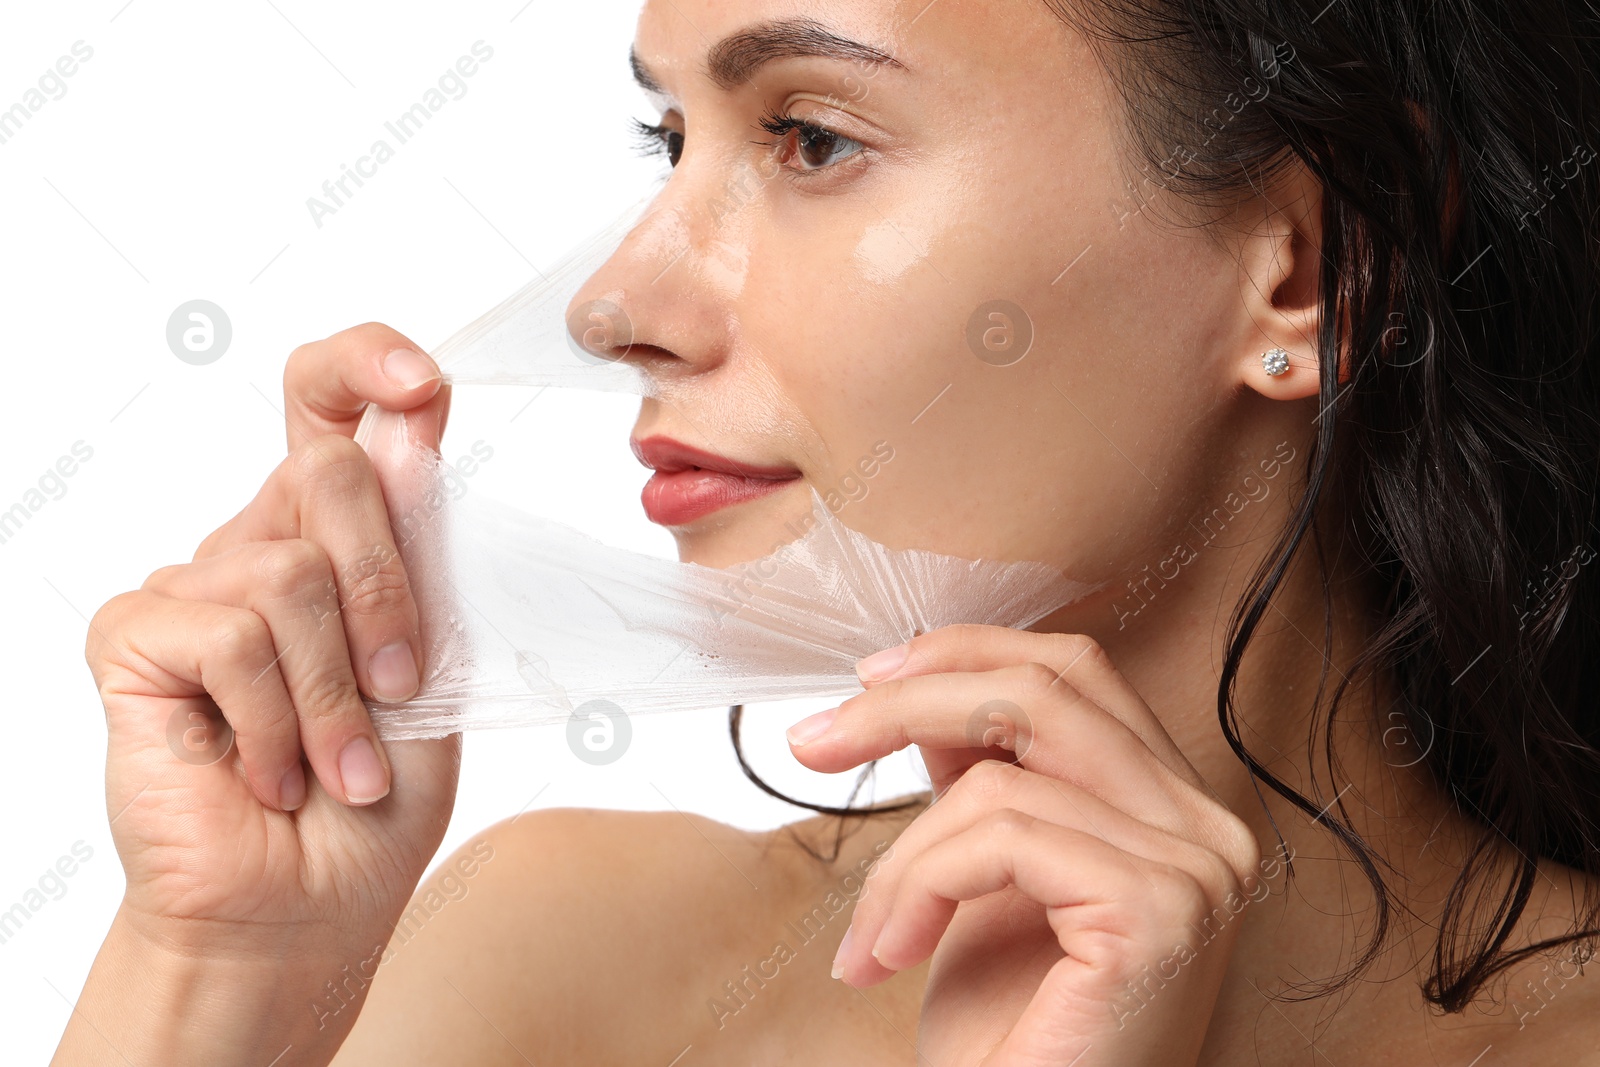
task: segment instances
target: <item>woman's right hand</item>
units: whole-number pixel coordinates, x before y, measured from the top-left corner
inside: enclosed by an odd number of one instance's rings
[[[362,960],[387,937],[441,840],[454,803],[460,737],[380,744],[360,696],[399,701],[414,694],[422,667],[418,616],[377,473],[353,434],[366,403],[408,412],[408,426],[436,451],[448,411],[449,391],[420,349],[388,327],[369,323],[294,350],[284,376],[290,452],[243,511],[203,540],[191,562],[158,569],[137,590],[111,598],[92,619],[85,652],[107,714],[107,811],[128,884],[118,920],[156,943],[196,956],[284,958],[303,945],[327,948],[327,959]],[[305,975],[312,991],[342,975]]]

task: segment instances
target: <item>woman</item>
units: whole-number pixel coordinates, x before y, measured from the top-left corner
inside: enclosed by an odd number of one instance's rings
[[[936,796],[758,835],[680,814],[538,811],[491,827],[418,886],[451,812],[458,739],[378,745],[357,694],[402,700],[417,688],[417,618],[370,464],[349,438],[365,403],[414,412],[436,444],[449,402],[433,364],[397,332],[371,323],[295,350],[285,373],[291,455],[238,517],[95,616],[87,650],[109,717],[108,802],[129,887],[55,1062],[870,1064],[1594,1063],[1600,993],[1586,980],[1600,875],[1593,539],[1596,480],[1596,6],[1571,0],[1456,0],[1415,9],[1378,0],[1080,0],[811,5],[648,0],[638,24],[633,70],[663,112],[641,128],[677,168],[650,213],[578,295],[576,313],[610,300],[631,330],[604,355],[636,361],[662,389],[643,405],[634,438],[659,471],[645,499],[689,560],[727,567],[768,552],[787,523],[885,441],[893,453],[843,518],[877,540],[980,558],[1049,560],[1097,589],[1028,632],[951,626],[861,662],[864,693],[790,730],[796,759],[833,773],[918,744]],[[161,729],[215,700],[236,735],[238,755],[201,768],[173,761]],[[681,445],[720,457],[696,476]]]

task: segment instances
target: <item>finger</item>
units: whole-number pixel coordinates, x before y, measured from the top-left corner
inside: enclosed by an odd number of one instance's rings
[[[1142,860],[1179,868],[1205,888],[1209,898],[1220,901],[1239,887],[1235,870],[1220,856],[1190,840],[1133,818],[1082,789],[995,760],[978,764],[913,822],[872,869],[851,920],[852,945],[873,946],[904,895],[903,886],[923,854],[946,841],[984,824],[998,812],[1018,813],[1090,835],[1125,855],[1123,862],[1128,873],[1142,877]],[[863,966],[855,972],[862,980],[880,978],[867,948],[855,953]],[[885,959],[882,965],[900,967]]]
[[[309,442],[281,463],[264,485],[249,508],[205,540],[196,553],[196,560],[209,558],[241,543],[302,538],[320,544],[332,562],[342,621],[360,691],[381,702],[408,700],[418,689],[422,662],[418,612],[376,474],[365,452],[350,439],[329,435]],[[436,521],[437,516],[422,514],[417,522]]]
[[[942,790],[972,763],[1010,751],[1025,768],[1089,788],[1137,817],[1158,821],[1173,804],[1211,798],[1161,760],[1125,723],[1085,696],[1046,665],[1030,662],[974,673],[948,673],[893,679],[841,703],[821,732],[796,745],[804,729],[798,724],[790,741],[797,760],[817,772],[836,773],[916,744],[921,747],[936,789]],[[944,750],[957,750],[961,764],[940,763]]]
[[[139,590],[111,599],[99,611],[91,627],[91,668],[103,679],[106,660],[126,665],[162,698],[159,705],[183,716],[175,731],[181,737],[188,735],[187,721],[205,727],[193,714],[204,715],[205,703],[191,698],[210,697],[230,727],[252,791],[264,805],[291,811],[305,799],[306,785],[299,758],[295,709],[277,664],[278,654],[268,625],[254,611],[218,603],[182,601],[151,590]],[[150,730],[169,730],[171,723],[107,721],[113,737],[131,734],[145,744]],[[226,749],[197,763],[202,766],[221,762]],[[168,700],[184,701],[181,714]],[[106,635],[117,634],[114,647]]]
[[[428,405],[438,410],[438,421],[428,445],[436,448],[448,407],[448,392],[441,390],[442,376],[438,367],[416,344],[383,323],[368,323],[338,332],[329,338],[295,348],[284,369],[284,391],[289,450],[294,451],[306,441],[329,434],[352,437],[368,402],[391,410],[406,411]]]
[[[869,688],[889,679],[941,673],[987,671],[1027,661],[1043,663],[1069,684],[1125,723],[1164,762],[1198,782],[1198,777],[1152,710],[1096,641],[1083,634],[1039,633],[979,624],[956,624],[927,632],[900,646],[867,657],[856,665],[863,684]]]
[[[1181,928],[1189,917],[1203,915],[1209,906],[1202,893],[1188,878],[1167,876],[1156,864],[1129,856],[1094,835],[1013,810],[990,813],[976,825],[931,846],[908,865],[887,920],[870,950],[878,964],[891,972],[913,967],[932,954],[961,901],[974,900],[1011,886],[1048,909],[1109,908],[1150,919],[1151,913],[1183,916],[1159,925]],[[1076,947],[1063,937],[1061,947],[1070,953]]]
[[[361,700],[344,629],[340,622],[339,597],[331,561],[321,546],[305,538],[247,543],[202,561],[159,569],[145,582],[145,588],[181,599],[211,601],[251,610],[266,622],[277,651],[277,666],[297,715],[284,726],[282,743],[292,747],[297,761],[301,748],[327,793],[352,805],[370,804],[388,793],[392,775],[365,705]]]

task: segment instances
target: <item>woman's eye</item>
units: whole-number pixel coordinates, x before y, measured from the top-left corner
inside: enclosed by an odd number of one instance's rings
[[[782,164],[796,159],[800,165],[797,169],[804,173],[821,170],[858,153],[864,147],[861,143],[823,127],[788,116],[768,112],[759,122],[760,126],[780,139],[774,142],[755,142],[783,148]]]
[[[799,165],[793,169],[806,173],[822,170],[857,153],[864,147],[861,143],[823,127],[788,116],[768,112],[758,123],[778,140],[754,142],[780,150],[780,166],[794,159]],[[629,122],[638,150],[643,154],[665,156],[674,168],[678,163],[684,149],[685,135],[660,124],[653,124],[634,118]]]
[[[637,149],[643,154],[667,156],[670,166],[676,167],[682,154],[684,143],[684,135],[663,125],[651,124],[635,118],[630,121],[630,127],[636,140]]]

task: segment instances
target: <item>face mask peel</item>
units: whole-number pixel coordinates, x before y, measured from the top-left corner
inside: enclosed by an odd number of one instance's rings
[[[1047,563],[970,560],[917,549],[890,549],[843,525],[813,487],[810,515],[793,530],[798,537],[757,560],[717,569],[611,547],[575,529],[519,510],[482,493],[452,493],[454,468],[412,433],[405,414],[369,407],[355,436],[372,457],[420,615],[424,658],[421,690],[412,700],[396,704],[366,703],[383,739],[433,738],[463,730],[559,722],[586,714],[585,704],[606,700],[629,715],[858,692],[857,659],[957,621],[1026,628],[1089,591]],[[672,403],[673,384],[655,382],[634,363],[604,359],[574,338],[597,329],[599,349],[628,344],[623,309],[602,300],[567,314],[579,287],[612,255],[653,200],[659,186],[567,258],[549,277],[528,286],[449,338],[433,354],[451,385],[537,386],[630,392]]]

